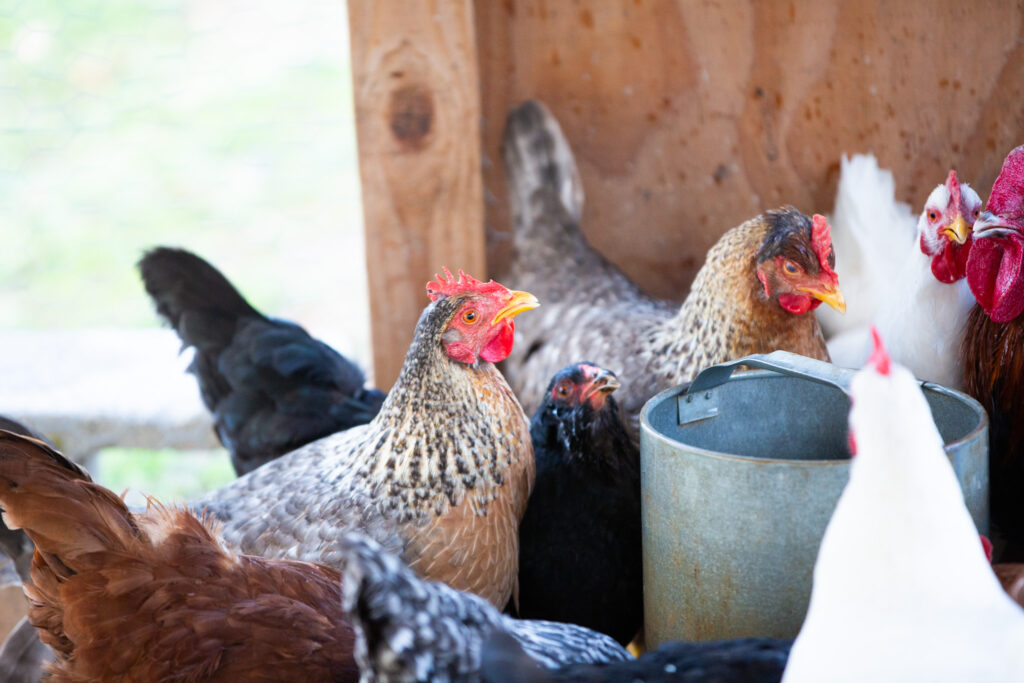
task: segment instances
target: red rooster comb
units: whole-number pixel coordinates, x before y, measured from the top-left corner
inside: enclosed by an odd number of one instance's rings
[[[883,344],[882,340],[876,328],[872,325],[871,330],[873,345],[873,351],[867,362],[867,365],[873,365],[876,371],[883,376],[889,376],[891,369],[891,359]]]
[[[957,175],[955,170],[950,170],[946,180],[945,185],[950,194],[950,205],[959,209],[961,200],[961,193]]]
[[[454,277],[449,269],[444,267],[444,276],[436,275],[437,280],[426,283],[426,290],[431,301],[435,301],[441,297],[454,295],[469,292],[473,292],[487,295],[508,292],[507,288],[493,280],[483,283],[469,275],[460,269],[458,279]]]
[[[998,215],[1008,218],[1012,217],[1017,218],[1024,217],[1024,194],[1020,191],[1024,183],[1024,144],[1010,151],[1005,160],[1001,170],[994,184],[986,205],[986,209]]]
[[[830,230],[830,226],[826,217],[819,214],[814,214],[812,219],[811,242],[814,251],[818,258],[821,272],[836,276],[829,263],[829,255],[832,249],[832,244]]]

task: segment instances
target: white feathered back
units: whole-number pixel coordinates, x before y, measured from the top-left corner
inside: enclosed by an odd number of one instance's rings
[[[827,528],[816,563],[810,608],[788,662],[783,683],[866,681],[973,682],[1024,681],[1024,612],[1003,592],[990,567],[919,384],[904,367],[893,364],[886,375],[887,353],[879,349],[853,382],[850,423],[857,449],[848,483]]]

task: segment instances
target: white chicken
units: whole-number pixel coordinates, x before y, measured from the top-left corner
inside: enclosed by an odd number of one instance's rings
[[[1024,681],[1024,612],[1002,590],[989,565],[924,396],[910,371],[892,362],[875,335],[875,351],[865,368],[855,376],[851,388],[850,430],[856,453],[849,479],[825,533],[817,559],[809,611],[787,664],[782,683],[900,682],[973,683]]]
[[[835,269],[840,274],[847,299],[847,309],[845,314],[819,306],[816,313],[826,339],[851,329],[865,328],[870,324],[879,303],[885,296],[893,273],[899,269],[906,251],[914,242],[916,221],[910,205],[896,201],[894,180],[891,171],[879,168],[876,158],[870,154],[859,154],[848,158],[842,155],[839,180],[833,212],[829,218],[836,261]]]
[[[963,372],[959,358],[959,348],[968,314],[975,301],[966,283],[966,263],[972,241],[970,227],[980,211],[982,202],[977,194],[968,184],[959,182],[955,171],[950,171],[946,181],[932,191],[918,220],[917,237],[913,244],[903,247],[899,265],[889,272],[875,274],[883,288],[871,320],[888,343],[892,358],[909,368],[915,376],[958,389],[963,386]],[[867,324],[829,338],[828,347],[833,363],[847,367],[861,367],[873,348]]]

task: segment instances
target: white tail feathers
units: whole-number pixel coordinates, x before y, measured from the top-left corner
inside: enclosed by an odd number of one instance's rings
[[[848,304],[847,314],[841,315],[825,307],[818,308],[817,315],[827,338],[843,331],[868,325],[884,291],[888,276],[897,271],[915,237],[917,220],[910,207],[895,199],[895,183],[891,172],[880,168],[873,154],[858,154],[848,158],[844,155],[841,160],[841,170],[834,209],[830,218],[837,270]]]

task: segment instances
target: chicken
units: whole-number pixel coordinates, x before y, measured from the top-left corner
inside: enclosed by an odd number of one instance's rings
[[[599,304],[565,302],[544,306],[537,329],[523,331],[503,371],[528,412],[535,410],[553,373],[569,363],[586,357],[601,366],[614,368],[624,383],[620,403],[630,421],[631,437],[637,439],[637,416],[645,401],[661,390],[689,381],[704,367],[746,355],[782,349],[827,361],[828,355],[817,319],[809,314],[822,300],[842,310],[845,305],[833,267],[829,225],[823,216],[808,218],[790,206],[753,218],[727,232],[710,251],[684,303],[675,311],[640,301]]]
[[[843,154],[840,163],[840,172],[833,213],[829,216],[836,255],[835,269],[843,276],[843,289],[848,301],[848,310],[842,315],[829,308],[818,308],[816,313],[827,340],[849,330],[863,330],[864,334],[875,317],[875,312],[891,293],[893,274],[899,272],[905,260],[904,255],[915,246],[915,236],[918,225],[910,206],[895,200],[895,183],[891,172],[880,168],[873,154],[858,154],[848,158]],[[867,343],[870,350],[870,339],[868,334]],[[862,359],[855,367],[863,365]]]
[[[892,362],[876,336],[876,349],[866,367],[855,375],[851,384],[850,432],[856,451],[847,483],[824,534],[816,562],[809,610],[793,647],[783,678],[784,683],[865,681],[998,682],[1024,681],[1024,612],[1003,591],[991,569],[926,400],[910,371]]]
[[[320,438],[370,421],[379,411],[385,395],[376,389],[366,388],[363,372],[353,363],[294,323],[266,317],[253,308],[218,270],[198,256],[184,250],[158,246],[145,254],[138,265],[144,284],[160,315],[173,326],[185,345],[196,349],[189,370],[196,376],[203,402],[213,415],[216,435],[229,451],[236,472],[241,475],[281,455]]]
[[[967,281],[978,303],[970,312],[961,350],[964,368],[966,391],[985,407],[990,417],[989,437],[990,497],[994,537],[1003,536],[1007,546],[998,558],[1002,561],[1024,561],[1024,403],[1024,314],[1024,152],[1024,145],[1010,151],[995,182],[985,208],[975,223],[974,244],[967,265]]]
[[[37,547],[32,566],[33,583],[23,586],[30,603],[29,618],[58,656],[50,668],[54,683],[142,681],[357,681],[359,673],[353,657],[354,634],[341,609],[341,573],[337,569],[298,562],[235,555],[224,548],[209,527],[185,510],[164,507],[152,501],[144,513],[131,513],[119,497],[91,480],[86,472],[40,441],[0,431],[0,502],[8,525],[25,529]]]
[[[628,659],[630,655],[610,638],[579,626],[553,622],[518,620],[501,614],[484,600],[441,584],[423,582],[395,556],[385,552],[378,544],[358,534],[348,534],[341,543],[346,568],[343,582],[344,606],[350,615],[357,636],[355,652],[365,683],[376,681],[380,683],[464,681],[478,680],[483,643],[492,631],[501,630],[510,634],[528,651],[532,661],[551,667],[577,662],[598,662]]]
[[[614,301],[640,301],[668,309],[673,307],[649,296],[589,244],[580,227],[584,198],[584,191],[571,149],[557,121],[545,105],[535,100],[529,100],[508,112],[503,139],[502,150],[514,229],[514,255],[508,271],[508,280],[534,293],[546,303],[565,302],[604,304]]]
[[[918,222],[918,239],[904,251],[904,262],[892,273],[880,274],[882,295],[873,316],[874,324],[883,338],[890,340],[888,348],[892,358],[906,367],[917,377],[958,389],[963,387],[963,370],[958,353],[968,314],[975,301],[966,282],[966,265],[972,243],[971,227],[981,208],[981,199],[968,184],[959,182],[955,171],[950,171],[945,183],[937,186],[928,197]],[[828,346],[833,363],[847,367],[861,367],[872,352],[869,327],[865,325],[829,339]]]
[[[518,569],[518,529],[534,479],[535,470],[527,418],[494,363],[506,357],[513,345],[515,316],[539,305],[531,293],[512,291],[495,282],[482,283],[461,272],[457,280],[449,272],[426,286],[433,301],[421,315],[405,363],[379,414],[370,423],[324,438],[262,466],[194,503],[193,509],[206,512],[222,523],[225,542],[247,554],[296,559],[341,566],[336,540],[346,531],[359,529],[402,558],[420,575],[479,595],[503,608],[512,593]]]
[[[624,645],[631,641],[642,625],[643,613],[639,451],[630,439],[612,393],[620,386],[613,372],[584,362],[560,370],[550,382],[540,407],[531,419],[531,433],[537,469],[535,485],[520,527],[519,617],[574,623],[608,634]]]
[[[680,683],[779,683],[793,641],[765,638],[753,638],[700,642],[669,642],[633,660],[596,664],[574,664],[546,672],[527,656],[516,641],[503,632],[494,632],[483,649],[482,680],[488,683],[543,683],[566,682],[589,683],[607,682]]]

